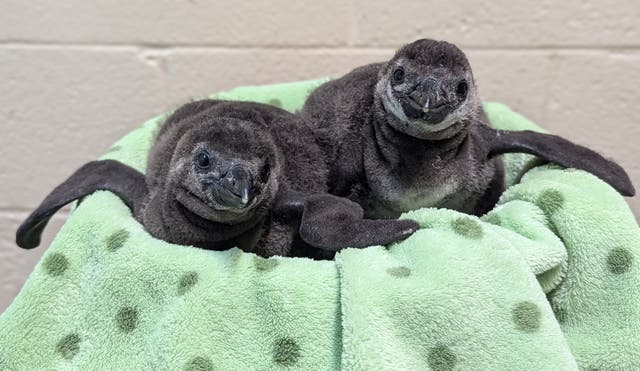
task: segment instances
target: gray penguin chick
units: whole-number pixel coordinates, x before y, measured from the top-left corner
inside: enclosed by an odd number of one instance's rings
[[[41,234],[50,217],[64,205],[99,190],[113,191],[131,209],[134,216],[153,237],[173,243],[217,250],[234,247],[266,257],[274,255],[331,258],[339,249],[390,243],[407,237],[419,227],[411,220],[364,220],[361,206],[346,199],[326,193],[326,166],[310,130],[299,117],[278,108],[256,103],[204,100],[186,104],[174,112],[164,123],[149,154],[146,175],[114,160],[93,161],[83,166],[50,193],[40,205],[20,226],[16,235],[17,244],[25,249],[39,246]]]
[[[454,45],[447,42],[421,39],[400,48],[389,62],[372,64],[357,68],[343,77],[325,83],[311,93],[300,113],[315,132],[329,167],[329,193],[348,198],[362,205],[366,218],[396,217],[404,212],[424,207],[448,208],[480,216],[493,208],[505,187],[503,162],[500,153],[521,152],[536,155],[545,161],[588,171],[607,182],[623,195],[632,196],[635,191],[625,171],[618,165],[593,151],[557,136],[527,131],[504,131],[491,128],[481,105],[471,68],[464,53]]]

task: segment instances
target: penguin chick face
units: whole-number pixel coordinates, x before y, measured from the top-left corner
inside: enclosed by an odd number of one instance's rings
[[[237,224],[249,220],[260,210],[264,211],[273,199],[277,189],[276,151],[269,136],[254,124],[234,119],[220,118],[203,118],[209,122],[194,127],[182,137],[176,148],[169,171],[167,186],[175,191],[175,199],[180,206],[201,218],[213,222],[228,224]]]
[[[454,45],[447,42],[421,39],[407,45],[398,50],[382,71],[376,87],[376,98],[382,102],[387,113],[392,116],[389,122],[396,130],[421,139],[443,139],[454,135],[465,126],[469,118],[476,113],[479,102],[471,68],[463,52]]]

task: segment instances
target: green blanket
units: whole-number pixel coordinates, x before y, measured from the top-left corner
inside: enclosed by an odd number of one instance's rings
[[[0,318],[0,370],[50,369],[247,370],[293,369],[306,370],[344,369],[351,370],[572,370],[640,370],[640,230],[624,199],[598,178],[581,171],[544,166],[519,174],[533,158],[523,155],[507,155],[509,187],[494,210],[480,219],[447,209],[421,209],[402,216],[419,221],[424,228],[408,239],[389,248],[346,249],[330,262],[296,258],[263,258],[235,249],[217,252],[169,244],[150,237],[118,198],[109,192],[96,192],[75,209],[11,306]],[[299,108],[307,94],[319,81],[235,89],[218,97],[266,102],[291,110]],[[118,159],[141,170],[162,116],[149,121],[116,143],[104,157]],[[499,103],[485,105],[494,127],[510,129],[540,129]]]

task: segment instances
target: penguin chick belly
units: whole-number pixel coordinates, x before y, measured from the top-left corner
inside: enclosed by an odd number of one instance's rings
[[[495,167],[493,163],[487,162],[479,164],[469,158],[465,159],[458,158],[455,165],[445,167],[456,171],[442,171],[446,168],[436,168],[432,166],[424,166],[420,168],[411,168],[395,174],[383,167],[378,168],[374,177],[368,177],[370,184],[370,193],[364,203],[366,217],[377,218],[397,218],[403,213],[413,210],[430,207],[451,209],[470,214],[475,214],[475,209],[479,201],[487,191],[490,183],[495,174]]]

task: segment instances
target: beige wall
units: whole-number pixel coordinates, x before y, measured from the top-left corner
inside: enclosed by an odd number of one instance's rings
[[[174,107],[187,99],[244,84],[261,84],[341,74],[360,64],[387,59],[397,46],[423,36],[456,42],[468,53],[484,99],[502,101],[553,131],[611,156],[627,168],[636,184],[640,186],[640,109],[636,107],[640,97],[640,2],[604,0],[527,1],[499,0],[479,2],[476,8],[461,0],[444,2],[426,1],[337,0],[259,1],[148,1],[146,7],[131,0],[110,0],[94,1],[3,0],[0,15],[0,168],[0,312],[10,303],[65,216],[58,216],[47,231],[47,241],[35,251],[20,250],[14,243],[15,228],[32,208],[57,184],[83,163],[99,156],[110,144],[149,117]],[[629,200],[636,214],[640,215],[640,198]]]

